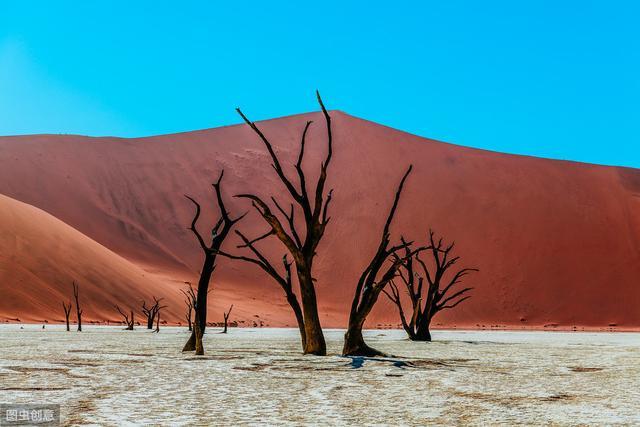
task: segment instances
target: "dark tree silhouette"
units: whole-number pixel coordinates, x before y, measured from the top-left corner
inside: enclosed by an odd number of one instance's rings
[[[153,329],[154,320],[158,313],[161,308],[160,303],[163,298],[158,299],[153,295],[154,304],[149,307],[146,306],[146,302],[142,300],[142,313],[146,316],[147,320],[147,329]]]
[[[156,313],[156,328],[154,332],[157,333],[159,333],[160,329],[160,315],[161,309],[167,307],[165,306],[161,306],[163,307],[159,307]]]
[[[418,341],[431,341],[430,326],[433,317],[442,310],[453,308],[471,296],[466,294],[474,288],[468,287],[456,290],[455,285],[459,284],[466,275],[480,270],[473,268],[451,269],[461,257],[452,255],[455,243],[444,245],[442,237],[436,242],[433,230],[429,230],[429,242],[427,253],[431,255],[431,260],[428,264],[416,253],[414,257],[407,251],[402,259],[396,254],[395,259],[402,264],[399,276],[409,297],[411,318],[407,319],[403,307],[399,289],[394,280],[389,285],[389,291],[384,290],[385,294],[397,306],[402,325],[411,340]]]
[[[411,165],[402,178],[395,194],[394,201],[385,223],[379,245],[372,259],[361,275],[357,285],[350,312],[348,328],[345,334],[343,356],[369,356],[384,355],[383,353],[368,346],[364,341],[362,331],[365,320],[377,301],[381,291],[396,275],[401,263],[401,259],[390,259],[394,254],[404,249],[414,253],[410,248],[411,243],[403,242],[395,246],[390,247],[390,235],[389,228],[395,214],[405,182],[412,169]]]
[[[222,332],[223,333],[227,333],[228,321],[233,305],[231,305],[229,309],[226,313],[223,313],[224,319],[224,328]]]
[[[64,301],[62,303],[65,314],[66,326],[66,331],[70,331],[70,314],[72,306],[72,304],[70,301],[67,306]]]
[[[134,330],[134,314],[133,310],[131,310],[130,315],[130,317],[124,312],[120,309],[118,305],[115,305],[116,310],[118,311],[123,318],[125,325],[125,330]]]
[[[184,282],[188,284],[189,288],[188,290],[180,290],[185,296],[185,302],[187,309],[185,316],[188,326],[188,330],[192,332],[192,325],[193,303],[196,299],[194,290],[190,283]]]
[[[82,315],[83,311],[80,307],[79,302],[79,286],[77,286],[74,280],[73,285],[73,290],[76,307],[77,321],[77,331],[82,331]]]
[[[212,274],[215,268],[215,263],[218,252],[228,234],[232,228],[244,215],[234,219],[229,216],[224,203],[221,192],[221,182],[225,171],[222,171],[217,181],[213,185],[216,195],[217,202],[221,215],[213,227],[211,233],[211,243],[207,244],[202,236],[197,229],[197,222],[199,218],[201,210],[200,204],[195,200],[189,196],[185,196],[195,205],[196,210],[193,219],[189,228],[196,237],[204,253],[204,260],[198,284],[196,303],[194,307],[198,324],[197,332],[201,335],[204,334],[206,326],[207,304],[207,298],[209,290],[209,285]],[[196,350],[196,343],[197,339],[195,330],[193,330],[182,351],[191,351]]]
[[[313,272],[313,262],[316,255],[316,249],[322,238],[329,220],[328,213],[332,190],[325,195],[325,187],[327,172],[332,156],[332,140],[331,119],[318,92],[315,93],[325,119],[327,132],[328,146],[326,158],[320,165],[320,171],[313,195],[309,194],[305,174],[302,167],[307,132],[312,122],[307,122],[302,133],[299,156],[295,165],[299,182],[299,188],[287,177],[275,152],[271,143],[258,127],[245,116],[238,107],[237,112],[256,134],[265,146],[272,160],[272,166],[291,197],[303,214],[304,230],[298,230],[294,217],[295,209],[292,202],[288,211],[272,196],[271,201],[285,221],[281,221],[278,214],[274,214],[267,203],[255,194],[240,194],[235,196],[251,200],[253,206],[270,228],[265,234],[252,240],[246,239],[245,244],[259,258],[251,262],[258,265],[274,278],[283,289],[292,308],[299,303],[293,300],[290,290],[290,277],[288,263],[285,258],[286,278],[279,274],[258,252],[253,243],[274,234],[284,245],[291,255],[296,269],[302,304],[302,318],[296,313],[296,319],[304,325],[303,346],[305,354],[326,355],[326,346],[318,312]]]

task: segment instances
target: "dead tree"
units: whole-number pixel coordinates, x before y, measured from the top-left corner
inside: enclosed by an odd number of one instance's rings
[[[116,310],[118,311],[123,318],[126,326],[125,330],[134,330],[134,315],[133,310],[131,310],[130,317],[124,312],[120,309],[118,305],[115,305]]]
[[[187,297],[191,299],[190,303],[193,308],[194,314],[194,320],[192,326],[192,333],[194,337],[195,343],[195,355],[204,355],[203,338],[203,333],[200,332],[199,311],[197,308],[198,299],[196,294],[191,286],[189,286],[189,291],[184,292]]]
[[[196,211],[189,228],[196,237],[204,253],[204,260],[198,284],[196,303],[194,307],[198,324],[198,332],[200,335],[204,334],[206,326],[207,304],[207,298],[209,290],[209,285],[212,274],[215,268],[215,263],[218,252],[225,239],[232,228],[244,215],[234,219],[230,217],[225,207],[220,188],[224,172],[222,171],[217,181],[213,185],[216,195],[217,203],[221,213],[220,217],[211,230],[211,243],[207,244],[202,236],[197,229],[197,222],[199,218],[201,210],[200,204],[195,200],[188,196],[184,196],[188,199],[195,205]],[[196,350],[196,332],[194,329],[188,340],[184,346],[182,351],[191,351]]]
[[[345,334],[344,345],[342,355],[347,356],[369,356],[384,355],[383,353],[368,346],[364,341],[362,331],[365,320],[377,301],[381,291],[396,275],[401,263],[398,259],[392,259],[391,256],[404,249],[414,253],[410,248],[411,243],[403,242],[395,246],[390,246],[390,234],[389,229],[397,208],[404,184],[412,169],[411,165],[404,175],[396,191],[394,201],[384,226],[380,242],[375,254],[366,268],[361,275],[357,285],[350,312],[348,328]],[[380,275],[381,270],[385,271]]]
[[[471,297],[466,294],[474,288],[468,287],[455,291],[455,285],[460,283],[464,277],[470,273],[480,271],[476,268],[463,268],[456,270],[452,268],[461,257],[452,255],[455,243],[444,245],[442,237],[436,242],[434,232],[429,230],[429,243],[427,253],[431,255],[431,262],[426,262],[417,254],[411,257],[408,251],[402,259],[396,255],[396,260],[400,261],[402,266],[399,276],[409,298],[411,318],[407,319],[403,307],[399,289],[393,280],[389,285],[389,291],[384,291],[388,298],[397,306],[403,328],[408,335],[409,339],[416,341],[431,341],[430,326],[433,317],[442,310],[453,308]]]
[[[79,286],[77,286],[74,280],[73,285],[73,291],[75,300],[77,317],[77,331],[81,332],[82,330],[82,318],[81,318],[83,311],[80,307],[79,302]]]
[[[229,312],[223,313],[224,319],[224,328],[222,332],[226,334],[227,333],[228,321],[233,305],[231,305],[228,311]]]
[[[154,308],[155,306],[155,314],[156,315],[152,316],[156,318],[156,327],[155,332],[159,334],[160,326],[160,314],[161,310],[167,307],[166,305],[164,306],[160,306],[159,304],[162,299],[156,299],[154,296],[155,303]]]
[[[142,300],[142,313],[146,316],[147,320],[147,329],[153,329],[154,320],[157,315],[159,311],[162,307],[160,307],[160,303],[163,298],[158,299],[153,295],[154,305],[150,306],[151,307],[146,307],[146,302]]]
[[[72,306],[71,301],[67,306],[64,301],[62,303],[65,314],[66,324],[66,331],[70,331],[70,314]]]
[[[180,290],[185,296],[185,302],[187,309],[185,316],[188,326],[188,330],[192,332],[192,316],[194,307],[193,303],[196,299],[194,290],[190,283],[186,282],[189,286],[189,290]]]
[[[299,182],[297,186],[289,179],[284,171],[271,143],[254,122],[250,121],[238,107],[237,111],[264,144],[271,158],[274,170],[293,200],[287,211],[274,197],[270,198],[279,214],[273,212],[266,201],[254,194],[240,194],[236,196],[250,200],[253,206],[269,227],[268,231],[260,237],[248,241],[253,244],[274,234],[289,251],[295,264],[302,304],[302,319],[296,318],[304,324],[303,346],[305,354],[326,355],[326,346],[317,307],[317,301],[312,267],[317,247],[323,236],[329,220],[328,209],[331,199],[332,191],[325,192],[327,172],[332,156],[332,140],[331,119],[318,92],[316,92],[318,102],[322,110],[326,123],[328,146],[326,157],[320,166],[320,170],[314,194],[309,194],[305,175],[302,166],[307,132],[312,122],[307,122],[302,133],[300,150],[295,167]],[[256,249],[245,242],[258,258],[254,263],[259,265],[283,287],[292,308],[297,302],[291,303],[287,277],[283,277],[278,273],[273,274],[270,264],[264,263],[262,255],[258,256]],[[294,202],[303,214],[304,229],[299,230],[296,226]]]
[[[160,316],[161,308],[158,309],[156,313],[156,328],[154,332],[157,333],[159,333],[160,327]]]

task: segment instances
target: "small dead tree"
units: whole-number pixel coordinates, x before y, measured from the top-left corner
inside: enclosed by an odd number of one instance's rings
[[[207,298],[209,291],[209,285],[211,277],[215,268],[215,261],[220,248],[233,226],[244,217],[244,214],[234,219],[230,217],[227,211],[222,197],[221,188],[221,182],[225,171],[222,171],[217,181],[213,185],[216,195],[217,202],[221,215],[211,230],[211,243],[207,244],[202,236],[197,229],[197,222],[200,216],[201,210],[200,204],[194,199],[189,196],[184,195],[188,199],[195,205],[196,211],[189,228],[195,236],[199,243],[204,253],[204,259],[200,277],[198,282],[196,304],[193,305],[196,315],[196,320],[198,323],[197,331],[193,330],[188,340],[183,347],[183,351],[191,351],[196,350],[197,333],[204,334],[206,326],[207,304]]]
[[[290,203],[290,209],[286,210],[271,196],[271,201],[279,213],[273,213],[266,201],[256,195],[246,193],[235,196],[250,200],[254,208],[269,227],[269,231],[257,238],[244,242],[259,259],[250,261],[260,266],[282,286],[292,307],[299,304],[291,298],[287,283],[290,279],[288,263],[284,260],[287,277],[281,275],[260,255],[253,244],[274,234],[289,251],[295,264],[302,304],[302,315],[300,319],[295,312],[298,322],[304,326],[303,347],[304,354],[326,355],[326,345],[318,312],[314,278],[312,272],[313,261],[316,255],[316,250],[323,236],[329,220],[328,209],[331,200],[332,189],[325,194],[325,187],[327,172],[332,156],[332,138],[331,119],[318,92],[316,92],[317,99],[325,118],[328,144],[327,154],[320,166],[320,170],[314,194],[309,194],[305,174],[302,167],[307,132],[312,122],[307,122],[302,133],[299,155],[295,167],[299,182],[297,186],[288,178],[271,143],[254,122],[250,121],[238,107],[237,111],[263,143],[271,158],[274,170],[298,208],[302,211],[304,228],[296,228],[294,203]]]
[[[158,309],[155,318],[156,316],[156,328],[154,332],[157,333],[159,333],[160,329],[160,313],[162,308],[166,306],[164,306]]]
[[[395,194],[394,202],[386,220],[379,245],[371,261],[361,275],[357,285],[350,312],[348,327],[344,338],[343,356],[370,356],[383,355],[385,354],[368,346],[364,341],[362,331],[365,320],[377,301],[381,291],[396,275],[401,263],[398,259],[389,259],[395,254],[405,248],[413,253],[409,248],[411,244],[406,242],[390,247],[390,234],[389,229],[397,208],[405,182],[412,169],[411,165],[402,178]],[[385,271],[379,276],[380,271],[384,268],[387,263]]]
[[[70,314],[72,306],[72,304],[70,301],[67,306],[64,301],[62,303],[65,314],[66,326],[66,331],[70,331]]]
[[[186,290],[180,290],[185,296],[185,303],[187,308],[185,316],[188,326],[188,330],[192,332],[192,316],[194,307],[193,303],[196,299],[194,290],[190,283],[186,282],[189,285],[189,289],[185,291]]]
[[[411,318],[407,319],[403,307],[399,289],[394,280],[389,285],[389,291],[383,290],[388,298],[397,306],[403,328],[408,335],[409,339],[416,341],[431,341],[430,325],[433,318],[438,312],[456,307],[471,296],[466,294],[474,288],[468,287],[454,291],[455,285],[459,284],[466,275],[480,270],[476,268],[470,268],[452,269],[461,257],[452,254],[455,244],[445,245],[442,238],[436,241],[433,230],[429,230],[429,244],[427,253],[431,255],[429,263],[425,261],[417,254],[413,256],[407,252],[402,260],[397,254],[395,259],[401,263],[402,267],[399,276],[409,298]]]
[[[158,299],[153,295],[154,304],[149,307],[146,306],[146,302],[142,300],[142,313],[146,316],[147,320],[147,329],[153,329],[154,320],[157,315],[159,311],[162,307],[160,307],[160,303],[163,298]]]
[[[198,299],[196,294],[191,286],[189,286],[190,289],[184,293],[191,299],[191,305],[193,308],[195,318],[192,325],[192,331],[195,341],[195,355],[204,355],[203,338],[203,334],[200,329],[200,323],[198,318],[199,314],[199,310],[197,310]]]
[[[118,311],[123,318],[124,322],[125,326],[126,324],[125,330],[134,330],[134,314],[133,310],[131,310],[130,315],[130,317],[124,312],[120,309],[118,305],[115,305],[116,310]]]
[[[165,304],[165,306],[161,306],[160,307],[159,302],[162,298],[160,300],[156,300],[156,304],[158,304],[157,308],[156,309],[156,313],[154,317],[156,318],[156,328],[154,332],[159,333],[160,327],[160,316],[161,310],[167,307]],[[155,301],[155,296],[154,299]]]
[[[223,313],[224,319],[224,328],[222,332],[223,333],[227,334],[228,321],[231,311],[233,307],[233,304],[232,304],[229,309],[226,313]]]
[[[81,332],[82,330],[82,315],[83,311],[80,307],[79,302],[79,286],[73,280],[73,292],[76,306],[77,322],[77,331]]]

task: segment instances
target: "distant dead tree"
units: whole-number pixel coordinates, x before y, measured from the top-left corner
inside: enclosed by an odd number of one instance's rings
[[[123,318],[124,322],[126,326],[125,330],[134,330],[134,314],[133,310],[131,310],[130,317],[124,312],[120,309],[118,305],[115,305],[116,310],[118,311]]]
[[[192,315],[194,306],[193,303],[196,299],[195,293],[190,283],[186,282],[189,285],[189,289],[185,291],[186,290],[180,290],[185,296],[185,303],[187,307],[185,318],[187,322],[189,331],[192,331]]]
[[[471,296],[466,294],[474,288],[466,287],[454,292],[455,285],[461,282],[464,276],[470,273],[480,271],[476,268],[463,268],[456,270],[451,269],[461,257],[452,255],[455,243],[445,245],[442,238],[438,239],[437,244],[432,230],[430,230],[427,253],[431,255],[430,263],[423,261],[418,254],[411,256],[407,248],[403,259],[395,255],[397,261],[401,262],[402,267],[399,276],[409,297],[411,317],[407,319],[404,312],[399,289],[393,280],[389,285],[389,291],[383,290],[388,298],[397,306],[402,325],[411,340],[418,341],[431,341],[430,326],[433,317],[442,310],[453,308]],[[416,271],[416,263],[421,272]],[[426,278],[426,287],[424,282]]]
[[[325,195],[325,187],[327,172],[332,156],[332,139],[331,119],[318,92],[315,93],[325,119],[327,132],[328,146],[326,158],[321,164],[314,195],[308,194],[306,177],[302,167],[307,132],[312,122],[307,122],[302,133],[299,153],[295,167],[298,177],[298,187],[288,178],[284,171],[271,143],[254,122],[250,121],[238,107],[237,112],[256,134],[265,146],[272,160],[272,166],[293,200],[303,214],[304,229],[296,228],[294,203],[290,203],[290,207],[287,211],[275,198],[271,197],[272,202],[279,214],[272,212],[266,201],[254,194],[245,193],[235,196],[251,200],[252,205],[269,227],[268,231],[259,237],[252,239],[242,238],[245,244],[257,258],[250,261],[265,270],[284,290],[288,301],[295,313],[298,324],[305,326],[302,338],[304,354],[326,355],[326,345],[318,313],[315,287],[312,266],[316,253],[316,249],[322,238],[329,220],[328,209],[332,195],[332,189]],[[296,306],[300,306],[291,289],[290,264],[284,259],[285,275],[279,274],[253,244],[273,234],[280,240],[290,253],[295,264],[302,304],[301,313],[297,312]]]
[[[62,303],[65,314],[66,324],[66,331],[70,331],[70,314],[72,306],[72,304],[70,301],[67,306],[64,301]]]
[[[79,286],[73,280],[73,291],[75,300],[77,317],[77,331],[82,331],[82,315],[83,311],[80,307],[79,302]]]
[[[153,295],[154,304],[149,307],[146,306],[146,302],[142,300],[142,313],[146,316],[147,320],[147,329],[153,329],[154,320],[158,313],[161,308],[160,303],[163,298],[158,299]]]
[[[189,286],[189,291],[184,292],[187,297],[191,299],[190,303],[193,308],[194,313],[195,317],[192,326],[192,331],[195,341],[195,355],[204,355],[203,338],[203,333],[200,332],[199,311],[197,308],[198,299],[196,294],[191,286]]]
[[[348,328],[345,334],[343,352],[343,356],[369,356],[384,355],[383,353],[368,346],[364,341],[362,331],[365,320],[377,301],[380,293],[389,282],[396,277],[397,272],[401,265],[401,258],[393,259],[392,256],[403,249],[408,250],[411,255],[419,251],[411,251],[410,247],[411,243],[403,242],[395,246],[390,247],[390,235],[389,228],[395,214],[405,182],[412,169],[411,165],[404,175],[397,189],[392,207],[385,223],[380,242],[376,252],[368,265],[361,275],[357,285],[350,312]],[[380,277],[377,276],[386,264],[386,268]]]
[[[156,316],[156,328],[154,332],[157,333],[159,333],[160,329],[160,313],[162,308],[166,307],[167,306],[163,306],[158,309],[155,318]]]
[[[227,333],[228,321],[231,311],[233,307],[233,304],[232,304],[229,309],[226,313],[223,313],[224,319],[224,328],[222,332],[223,333]]]
[[[196,343],[197,339],[196,334],[203,335],[206,327],[207,303],[207,298],[209,290],[209,285],[212,274],[215,268],[215,263],[218,252],[222,244],[230,231],[235,224],[244,217],[244,214],[234,219],[229,216],[224,203],[221,192],[221,182],[225,171],[222,171],[217,181],[213,185],[216,195],[217,203],[221,213],[220,217],[213,227],[211,233],[211,243],[207,244],[202,236],[197,229],[197,222],[200,216],[201,210],[200,204],[195,200],[189,196],[184,195],[188,199],[195,205],[196,211],[189,228],[196,237],[204,253],[204,260],[198,284],[196,302],[193,306],[196,313],[196,320],[198,323],[197,331],[193,329],[190,337],[183,348],[183,351],[191,351],[196,350]]]

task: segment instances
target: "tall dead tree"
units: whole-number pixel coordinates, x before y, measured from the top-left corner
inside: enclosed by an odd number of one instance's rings
[[[195,293],[190,283],[186,282],[189,286],[189,289],[185,291],[186,290],[180,290],[185,296],[185,303],[187,308],[185,316],[188,326],[188,330],[192,332],[192,316],[194,307],[193,303],[196,299]]]
[[[162,307],[160,307],[160,303],[163,298],[158,299],[153,295],[154,304],[149,307],[146,306],[146,302],[142,300],[142,313],[146,316],[147,320],[147,329],[153,329],[154,320],[157,315]]]
[[[74,280],[73,285],[73,292],[76,306],[77,322],[77,331],[81,332],[82,330],[82,315],[83,311],[80,307],[79,302],[79,287]]]
[[[125,330],[134,330],[134,314],[133,310],[131,310],[130,315],[130,317],[124,312],[120,309],[118,305],[115,305],[116,310],[118,311],[123,318],[125,326]]]
[[[232,304],[227,312],[223,313],[224,319],[224,328],[222,332],[223,333],[227,334],[228,320],[233,306]]]
[[[67,306],[64,301],[62,303],[65,314],[66,326],[66,331],[70,331],[70,314],[72,306],[71,302],[67,303],[69,304]]]
[[[200,204],[195,200],[189,196],[184,196],[188,199],[195,205],[196,211],[189,228],[196,237],[204,253],[203,265],[198,283],[196,303],[194,307],[198,324],[197,330],[200,335],[204,334],[206,326],[207,304],[207,298],[209,290],[209,285],[212,274],[215,268],[215,263],[218,252],[228,234],[232,228],[244,215],[234,219],[230,217],[225,207],[221,192],[221,182],[225,171],[222,171],[217,181],[213,185],[216,195],[217,202],[221,215],[211,230],[211,241],[208,245],[197,229],[197,223],[200,216],[201,210]],[[188,340],[184,346],[182,351],[191,351],[196,350],[196,332],[194,329]]]
[[[429,244],[427,252],[430,256],[431,261],[425,261],[417,254],[413,257],[407,252],[401,260],[396,254],[396,260],[401,262],[402,267],[399,273],[400,280],[409,298],[411,318],[406,317],[398,287],[393,280],[389,285],[389,291],[384,291],[388,298],[397,306],[402,325],[411,340],[418,341],[431,341],[430,326],[433,317],[440,311],[453,308],[471,297],[466,294],[474,288],[470,287],[456,289],[456,285],[460,283],[464,277],[470,273],[480,271],[476,268],[465,268],[457,269],[453,268],[461,257],[452,255],[455,243],[445,245],[441,237],[437,242],[431,229],[429,235]]]
[[[408,250],[413,253],[410,248],[411,243],[403,242],[395,246],[390,246],[390,234],[389,229],[397,208],[405,182],[412,169],[411,165],[404,175],[396,191],[394,201],[385,223],[379,245],[372,259],[361,275],[357,285],[350,312],[348,328],[345,334],[343,352],[343,356],[369,356],[384,355],[383,353],[368,346],[364,341],[362,331],[365,320],[377,301],[381,291],[396,275],[401,263],[398,259],[392,259],[391,256],[404,249]]]
[[[302,304],[302,320],[304,327],[303,345],[305,354],[326,355],[326,346],[317,307],[317,301],[313,273],[313,262],[316,255],[316,249],[322,238],[329,220],[328,209],[331,199],[331,189],[325,196],[325,187],[327,172],[332,156],[332,140],[331,119],[318,92],[316,92],[317,99],[323,113],[326,123],[328,146],[326,157],[320,166],[320,170],[314,194],[309,194],[305,175],[302,166],[307,132],[312,122],[307,122],[302,133],[299,155],[295,167],[298,177],[298,187],[291,181],[283,169],[271,143],[254,122],[250,121],[238,107],[237,111],[264,144],[271,158],[274,169],[293,201],[287,211],[274,197],[270,198],[279,214],[273,212],[266,201],[254,194],[240,194],[235,197],[250,199],[253,206],[269,227],[268,231],[260,237],[248,241],[253,243],[275,234],[291,254],[296,270]],[[258,255],[255,247],[248,246],[258,258],[254,263],[259,265],[283,287],[292,308],[297,302],[292,303],[288,289],[288,278],[277,273],[273,274],[273,267],[263,261],[263,255]],[[296,227],[294,202],[303,213],[304,227],[300,230]]]

